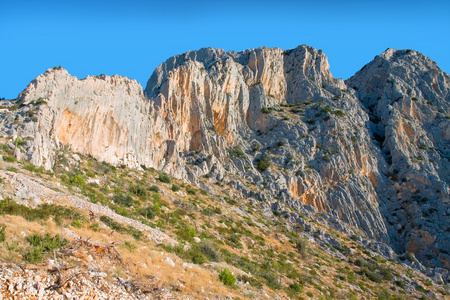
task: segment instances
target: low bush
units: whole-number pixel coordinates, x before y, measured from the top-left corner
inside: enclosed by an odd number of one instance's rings
[[[296,246],[297,251],[300,255],[300,256],[305,258],[308,245],[305,239],[301,238],[299,238],[296,242],[295,248]]]
[[[180,186],[176,185],[177,184],[172,184],[172,188],[171,186],[172,191],[177,192],[180,190]]]
[[[119,223],[104,215],[100,217],[100,221],[101,221],[107,226],[116,231],[132,235],[136,240],[138,240],[143,236],[142,232],[129,225],[126,226]]]
[[[6,226],[4,225],[0,225],[0,242],[4,242],[6,238],[5,239],[5,234]]]
[[[303,292],[303,286],[296,282],[294,283],[289,285],[289,287],[286,291],[288,295],[288,296],[293,297]]]
[[[85,181],[82,175],[83,174],[78,174],[71,176],[69,179],[69,184],[72,185],[79,187],[83,187],[85,185]]]
[[[150,206],[145,207],[147,208],[142,208],[139,210],[139,214],[143,216],[147,219],[153,219],[155,216],[155,211],[154,207]]]
[[[383,278],[380,274],[374,271],[372,271],[368,268],[367,267],[363,267],[361,270],[361,273],[365,275],[367,278],[376,283],[381,283]]]
[[[14,157],[5,155],[3,157],[3,161],[8,162],[14,162],[16,161]]]
[[[37,263],[41,261],[45,254],[51,252],[64,246],[68,243],[66,239],[61,239],[59,235],[54,236],[46,232],[43,236],[38,234],[34,234],[28,237],[27,236],[27,240],[32,247],[25,253],[24,258],[27,261],[31,263]]]
[[[141,199],[146,199],[148,195],[148,193],[144,187],[137,185],[131,185],[129,189],[130,193],[131,193]]]
[[[52,204],[44,204],[40,205],[35,208],[31,208],[17,203],[8,198],[0,202],[0,215],[3,214],[15,215],[20,216],[24,218],[29,221],[40,220],[48,219],[51,216],[53,216],[55,220],[56,218],[68,220],[78,220],[82,222],[86,222],[86,218],[82,215],[76,210],[72,208],[65,207]]]
[[[237,146],[233,148],[228,148],[228,151],[231,156],[238,158],[244,158],[246,157],[245,153],[240,146]]]
[[[271,164],[271,160],[269,156],[268,155],[264,155],[263,157],[258,160],[257,159],[257,164],[256,166],[257,170],[261,172],[265,171],[269,168]]]
[[[219,262],[221,259],[221,255],[217,248],[213,242],[209,240],[204,240],[197,246],[198,250],[206,256],[210,261]]]
[[[224,284],[228,286],[232,286],[235,284],[236,280],[235,276],[234,276],[228,268],[224,268],[226,269],[221,270],[219,274],[219,280]]]
[[[170,183],[171,181],[170,176],[165,173],[160,173],[158,179],[160,181],[164,183]]]
[[[125,195],[121,193],[115,194],[112,200],[116,203],[123,206],[127,207],[131,207],[133,204],[133,200],[129,194]]]
[[[186,186],[186,189],[185,187],[187,194],[191,195],[195,195],[196,193],[196,189],[194,189],[194,188],[190,186]]]
[[[247,282],[252,286],[258,289],[261,289],[263,286],[263,284],[255,278],[251,276],[241,275],[239,275],[237,279],[243,283],[247,283]]]
[[[160,190],[158,186],[154,185],[153,185],[149,187],[149,190],[153,192],[158,193]]]
[[[194,237],[196,236],[196,232],[195,228],[191,226],[186,226],[188,227],[183,227],[178,230],[177,233],[178,237],[183,240],[190,242],[192,242]]]
[[[263,107],[261,110],[261,112],[265,114],[269,114],[273,111],[273,107]]]
[[[204,254],[203,254],[198,250],[191,250],[189,254],[193,263],[196,264],[202,264],[206,262],[206,258]]]

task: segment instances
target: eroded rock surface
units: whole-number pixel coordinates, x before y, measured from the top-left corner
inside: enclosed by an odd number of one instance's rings
[[[450,137],[449,107],[450,99],[450,76],[440,70],[437,64],[422,54],[412,50],[398,50],[388,49],[346,82],[355,89],[370,118],[368,125],[375,144],[382,150],[383,158],[388,164],[387,175],[395,192],[390,192],[386,199],[389,213],[385,214],[391,227],[391,240],[397,244],[397,248],[415,253],[420,260],[431,264],[449,266],[450,233],[450,199],[449,194],[450,172],[450,149],[449,145]]]

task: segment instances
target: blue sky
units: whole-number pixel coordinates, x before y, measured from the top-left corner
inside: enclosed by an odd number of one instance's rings
[[[450,1],[429,0],[425,1],[387,1],[383,0],[335,1],[318,0],[302,1],[231,0],[227,1],[145,1],[131,0],[127,1],[101,0],[58,1],[36,0],[32,1],[10,0],[0,0],[0,97],[14,98],[27,86],[30,81],[50,67],[61,65],[73,75],[83,79],[86,75],[119,74],[138,80],[144,86],[155,68],[172,55],[205,47],[212,47],[236,51],[263,46],[290,49],[304,43],[322,50],[328,56],[333,76],[346,79],[387,48],[418,50],[437,62],[444,71],[450,72]]]

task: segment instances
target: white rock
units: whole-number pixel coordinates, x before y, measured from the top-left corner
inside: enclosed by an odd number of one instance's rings
[[[163,259],[163,261],[173,267],[175,267],[175,262],[169,257],[167,257]]]

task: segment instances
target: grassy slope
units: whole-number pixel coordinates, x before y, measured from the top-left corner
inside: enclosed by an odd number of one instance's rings
[[[195,297],[217,295],[229,295],[235,298],[261,298],[264,293],[283,295],[296,299],[318,298],[329,299],[361,299],[363,295],[372,298],[387,299],[428,298],[427,290],[432,290],[440,297],[446,297],[448,288],[434,283],[412,269],[395,261],[389,261],[366,249],[354,239],[305,217],[305,222],[329,234],[340,242],[340,247],[321,247],[307,239],[312,233],[299,226],[294,227],[282,216],[264,214],[259,201],[240,198],[232,188],[206,178],[202,179],[210,188],[209,192],[191,186],[153,170],[138,171],[106,164],[84,156],[78,163],[70,152],[61,153],[54,173],[50,173],[27,164],[13,161],[11,150],[1,145],[1,152],[5,161],[0,161],[0,178],[6,171],[23,173],[40,180],[43,185],[64,193],[87,197],[90,201],[108,206],[120,215],[137,220],[154,228],[158,228],[178,241],[178,245],[157,245],[136,229],[100,215],[90,216],[88,212],[70,208],[66,213],[61,213],[61,207],[27,209],[13,201],[0,201],[0,224],[5,228],[5,241],[0,242],[0,255],[2,260],[23,264],[31,261],[29,252],[34,249],[27,238],[34,233],[67,236],[68,231],[102,245],[115,243],[124,264],[105,263],[103,269],[111,279],[118,275],[130,276],[145,286],[146,281],[157,279],[160,285],[172,290],[175,295],[191,295]],[[230,287],[223,284],[219,279],[219,272],[228,267],[237,279],[237,283]],[[4,199],[9,195],[14,200],[13,192],[5,176],[0,184]],[[67,257],[69,264],[90,265],[85,257]],[[44,262],[55,254],[43,251],[42,259],[33,259],[31,263]],[[167,262],[167,257],[176,263],[174,267]]]

